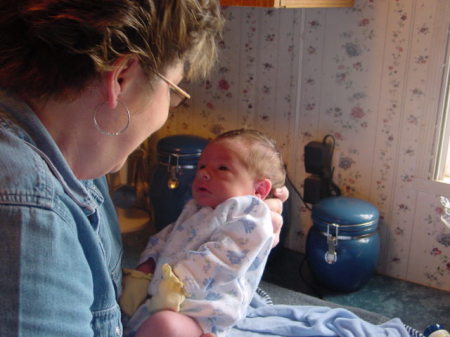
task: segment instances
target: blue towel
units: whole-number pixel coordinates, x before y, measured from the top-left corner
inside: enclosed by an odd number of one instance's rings
[[[410,327],[411,333],[408,332],[407,328],[398,318],[392,319],[380,325],[375,325],[363,320],[350,311],[342,308],[331,308],[323,306],[279,305],[273,305],[267,295],[257,293],[253,298],[245,318],[238,322],[231,330],[228,337],[335,337],[401,337],[422,336]],[[130,337],[134,336],[134,332],[126,328],[124,332],[124,336]],[[125,319],[123,324],[127,326]]]
[[[384,323],[380,325],[375,325],[363,320],[350,311],[342,308],[333,308],[319,306],[269,305],[262,296],[256,294],[247,313],[247,317],[237,323],[230,332],[229,337],[265,337],[269,336],[296,337],[306,336],[311,337],[333,336],[346,337],[411,337],[400,319],[396,318]]]

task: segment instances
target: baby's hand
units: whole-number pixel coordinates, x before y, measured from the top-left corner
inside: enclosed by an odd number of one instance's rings
[[[177,312],[179,312],[181,305],[185,299],[186,295],[187,295],[183,288],[183,284],[173,272],[169,264],[163,264],[162,269],[163,279],[159,282],[158,291],[147,303],[147,307],[150,312],[154,312],[162,310],[171,310]]]
[[[138,266],[136,269],[146,274],[154,274],[154,272],[156,264],[153,258],[149,258],[149,259],[142,263],[138,265]]]

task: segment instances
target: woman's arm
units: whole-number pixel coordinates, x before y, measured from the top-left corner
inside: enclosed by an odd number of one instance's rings
[[[0,336],[68,337],[93,336],[93,331],[91,326],[92,316],[90,309],[93,301],[93,285],[91,271],[78,239],[79,234],[74,227],[64,221],[54,212],[36,207],[0,205],[1,218],[0,233],[3,242],[0,249],[0,287],[1,291],[0,310]]]
[[[289,192],[286,186],[284,186],[275,190],[273,194],[275,198],[266,199],[265,202],[271,211],[273,230],[274,234],[273,247],[279,243],[281,230],[283,223],[283,218],[281,214],[283,209],[283,203],[287,200],[289,196]]]

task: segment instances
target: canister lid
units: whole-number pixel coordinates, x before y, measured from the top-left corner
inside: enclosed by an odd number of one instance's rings
[[[360,199],[348,197],[343,197],[339,196],[326,198],[314,205],[312,212],[312,217],[314,224],[319,226],[322,230],[326,230],[326,226],[333,224],[339,225],[339,231],[354,232],[369,232],[374,230],[377,228],[379,216],[379,212],[377,208],[370,203]]]
[[[208,140],[199,136],[189,135],[174,135],[165,137],[159,140],[157,144],[157,150],[159,159],[161,163],[173,165],[180,164],[185,164],[187,163],[192,164],[193,160],[196,161],[208,142]]]
[[[440,331],[442,332],[442,334],[436,336],[444,336],[447,334],[448,336],[448,333],[442,325],[438,324],[434,324],[427,327],[426,328],[423,333],[425,337],[431,337],[435,332]]]

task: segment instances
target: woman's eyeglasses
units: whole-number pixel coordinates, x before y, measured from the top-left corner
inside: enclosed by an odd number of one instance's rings
[[[170,91],[170,108],[176,108],[184,104],[187,100],[191,98],[190,94],[189,94],[167,78],[163,75],[157,72],[156,71],[156,75],[162,79],[162,80],[168,84]]]

